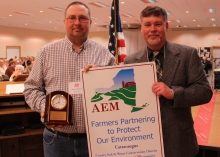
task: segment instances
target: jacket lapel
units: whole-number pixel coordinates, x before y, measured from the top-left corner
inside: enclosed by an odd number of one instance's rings
[[[165,57],[163,65],[163,71],[161,81],[164,82],[169,88],[172,84],[172,82],[176,72],[178,65],[180,61],[180,59],[178,57],[179,52],[176,48],[176,47],[172,45],[172,43],[167,42],[166,47],[165,53]],[[135,62],[137,63],[146,62],[150,61],[148,59],[147,47],[143,47],[139,52],[138,51],[135,57],[136,61]],[[162,106],[163,103],[165,99],[164,97],[160,97],[160,105]]]
[[[175,48],[171,43],[167,42],[166,47],[165,53],[165,57],[163,65],[163,71],[161,81],[167,85],[169,87],[171,87],[173,80],[179,64],[180,60],[178,57],[179,51],[176,49]],[[164,97],[160,97],[161,106],[161,108],[165,99]]]
[[[135,58],[137,59],[137,63],[146,62],[150,61],[148,59],[147,47],[145,47],[143,48],[138,52],[137,53],[136,57]]]
[[[178,57],[179,51],[174,48],[171,43],[167,42],[166,47],[165,53],[165,57],[163,65],[164,69],[163,67],[162,79],[161,77],[162,82],[163,82],[168,86],[170,87],[172,83],[174,77],[179,63],[180,61],[180,59]]]

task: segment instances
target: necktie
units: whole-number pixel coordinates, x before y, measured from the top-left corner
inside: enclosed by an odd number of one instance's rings
[[[159,51],[154,51],[153,54],[153,61],[155,61],[156,65],[157,78],[158,82],[160,81],[162,74],[162,70],[159,59],[157,58],[159,54]]]

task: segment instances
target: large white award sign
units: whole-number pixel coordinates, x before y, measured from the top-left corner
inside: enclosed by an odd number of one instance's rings
[[[85,119],[86,124],[88,144],[90,157],[121,157],[119,156],[128,157],[164,157],[163,142],[159,100],[157,96],[151,90],[152,85],[156,80],[156,70],[154,62],[148,62],[146,63],[142,63],[94,68],[90,69],[90,71],[86,73],[82,71],[81,76],[82,85],[84,90],[83,94]]]

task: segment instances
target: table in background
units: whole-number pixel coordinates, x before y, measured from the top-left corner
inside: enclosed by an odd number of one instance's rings
[[[32,111],[28,105],[24,104],[25,105],[17,106],[0,106],[0,125],[1,127],[4,123],[8,123],[16,121],[21,121],[23,126],[25,127],[25,132],[22,134],[12,135],[8,136],[4,136],[0,135],[0,157],[33,157],[43,157],[43,145],[42,136],[43,130],[42,128],[38,129],[31,129],[29,120],[34,119],[40,119],[40,114],[33,111]],[[0,101],[13,101],[13,99],[20,98],[24,99],[24,98],[23,94],[5,94],[7,84],[20,84],[25,82],[12,82],[8,81],[6,82],[0,82]]]

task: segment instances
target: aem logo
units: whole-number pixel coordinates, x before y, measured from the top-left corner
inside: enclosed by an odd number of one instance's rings
[[[92,113],[97,112],[101,112],[112,111],[119,110],[119,106],[118,103],[120,102],[115,102],[115,104],[111,103],[100,103],[99,105],[95,104],[93,108]]]

